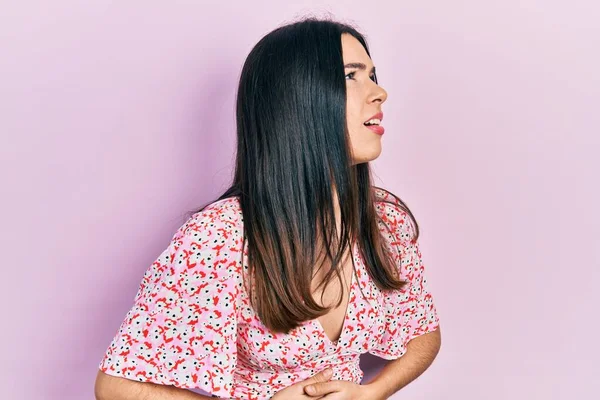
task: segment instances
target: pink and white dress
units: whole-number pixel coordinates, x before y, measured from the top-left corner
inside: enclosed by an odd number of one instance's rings
[[[410,241],[413,231],[407,214],[396,205],[378,201],[376,205],[380,220],[379,225],[388,246],[392,251],[402,278],[409,282],[405,289],[388,292],[379,290],[369,276],[356,245],[352,249],[355,268],[350,289],[350,299],[341,335],[337,342],[331,342],[317,319],[307,321],[287,334],[270,332],[261,322],[251,307],[245,284],[248,278],[247,249],[243,240],[243,217],[238,198],[234,197],[215,202],[192,216],[177,230],[170,243],[146,271],[130,309],[102,359],[99,368],[107,374],[134,380],[201,390],[215,397],[242,399],[268,399],[281,389],[308,378],[327,367],[333,368],[333,380],[347,380],[360,384],[364,373],[359,366],[359,355],[368,353],[390,360],[402,356],[410,339],[437,329],[439,321],[432,297],[427,288],[422,259],[418,244]],[[377,197],[390,201],[395,199],[377,188]]]

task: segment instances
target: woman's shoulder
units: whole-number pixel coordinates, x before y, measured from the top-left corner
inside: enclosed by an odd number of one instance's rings
[[[145,275],[153,276],[158,272],[169,270],[174,274],[199,274],[203,281],[230,279],[240,276],[243,250],[243,220],[238,199],[236,197],[219,200],[209,204],[199,211],[194,213],[177,228],[170,241],[168,246]],[[157,268],[161,271],[153,271]]]
[[[390,191],[379,187],[374,187],[375,199],[375,207],[378,218],[378,226],[385,234],[394,233],[390,239],[404,242],[412,239],[415,232],[410,215],[404,207],[400,199]]]
[[[239,200],[240,199],[236,196],[215,201],[207,205],[201,210],[194,213],[180,226],[175,235],[183,236],[187,235],[196,236],[205,236],[213,232],[222,236],[226,239],[238,235],[243,232],[243,217]]]
[[[377,186],[373,186],[373,190],[375,202],[376,206],[388,206],[392,209],[398,209],[399,211],[403,211],[401,207],[402,202],[395,194],[388,190]]]

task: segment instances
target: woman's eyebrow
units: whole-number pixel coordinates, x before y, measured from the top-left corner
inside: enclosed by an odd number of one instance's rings
[[[357,68],[360,70],[366,70],[366,66],[364,63],[356,62],[352,62],[354,63],[349,63],[344,65],[344,68]],[[374,74],[376,69],[374,65],[370,72]]]

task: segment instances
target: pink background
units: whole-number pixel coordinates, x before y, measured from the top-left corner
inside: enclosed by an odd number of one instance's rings
[[[130,305],[144,271],[166,245],[186,212],[217,196],[230,182],[234,151],[234,95],[241,66],[249,50],[263,34],[303,13],[330,11],[335,17],[355,23],[368,36],[381,85],[388,91],[382,154],[373,164],[379,184],[399,194],[411,206],[422,227],[422,250],[430,282],[442,320],[443,346],[436,362],[423,376],[393,397],[400,399],[593,399],[600,393],[598,330],[600,246],[599,148],[600,60],[598,47],[600,6],[592,1],[350,1],[247,2],[149,1],[56,0],[3,3],[0,9],[0,168],[2,191],[2,352],[0,394],[1,399],[92,399],[97,365]],[[382,365],[378,358],[363,357],[366,378],[372,377]]]

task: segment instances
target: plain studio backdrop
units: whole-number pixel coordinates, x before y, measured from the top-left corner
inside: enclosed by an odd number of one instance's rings
[[[421,245],[431,289],[441,317],[443,344],[437,360],[423,376],[395,395],[393,399],[599,399],[598,326],[600,247],[599,195],[600,5],[593,1],[506,0],[484,1],[298,1],[210,2],[191,1],[26,0],[1,2],[0,11],[0,114],[2,297],[0,399],[93,399],[93,384],[100,359],[128,310],[144,271],[164,248],[188,211],[219,195],[231,179],[235,139],[234,96],[243,60],[260,37],[281,24],[308,13],[327,14],[356,25],[368,38],[381,85],[387,90],[382,154],[372,163],[378,184],[392,190],[409,204],[422,228]],[[367,354],[360,360],[367,380],[378,372],[384,361]]]

